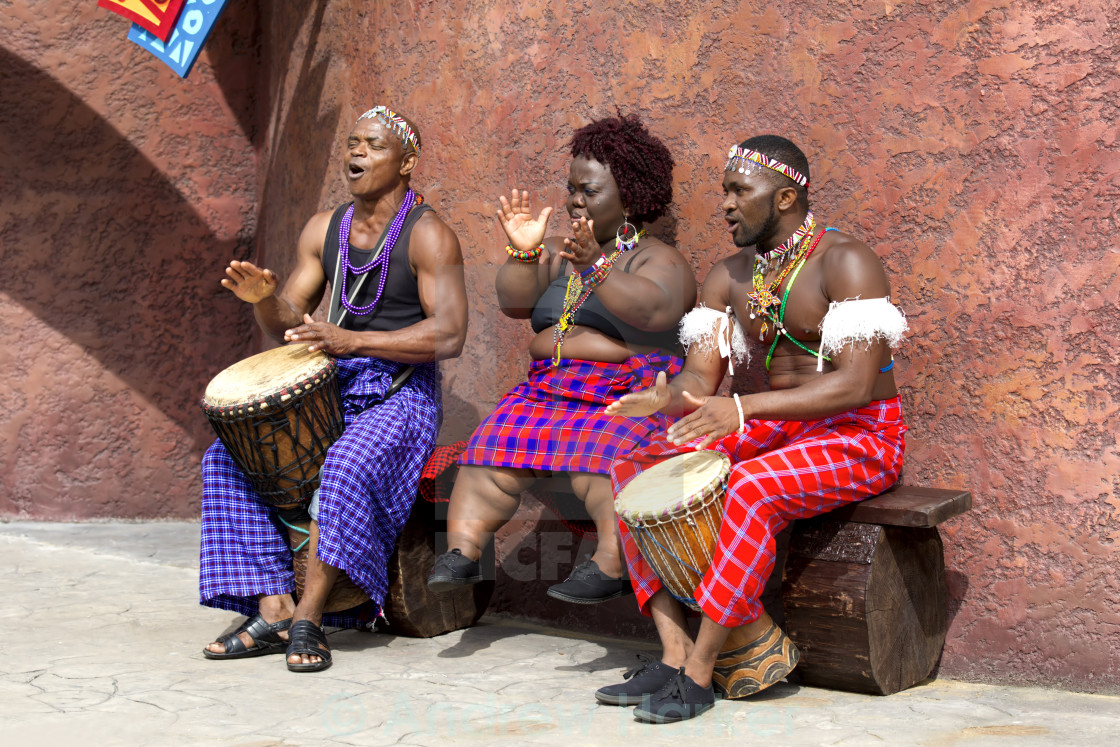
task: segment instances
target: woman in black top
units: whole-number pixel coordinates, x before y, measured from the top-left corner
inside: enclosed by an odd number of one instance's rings
[[[635,418],[605,416],[603,406],[625,393],[650,385],[660,370],[671,376],[681,367],[676,329],[680,319],[696,302],[696,283],[688,262],[675,248],[646,233],[642,227],[664,214],[672,201],[672,159],[666,147],[634,116],[601,119],[577,131],[572,140],[567,206],[572,236],[544,238],[551,206],[533,218],[527,193],[513,190],[509,200],[502,196],[498,218],[509,240],[509,258],[497,275],[496,290],[502,312],[516,319],[531,319],[535,336],[528,347],[532,362],[527,380],[513,389],[478,427],[462,457],[448,512],[449,551],[438,559],[428,585],[436,591],[447,591],[482,579],[477,561],[495,531],[515,513],[522,493],[540,478],[565,473],[595,524],[599,540],[595,554],[547,593],[573,603],[595,603],[620,596],[630,589],[622,563],[609,472],[613,459],[642,444],[668,424],[659,416]]]

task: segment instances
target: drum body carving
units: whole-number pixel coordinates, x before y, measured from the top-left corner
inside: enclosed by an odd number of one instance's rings
[[[674,456],[642,472],[623,489],[616,501],[617,516],[627,525],[645,560],[659,576],[665,589],[676,599],[696,610],[695,592],[712,562],[722,522],[727,484],[730,473],[730,459],[721,452],[706,450]],[[713,684],[729,698],[741,698],[758,692],[781,680],[797,663],[799,654],[787,637],[775,626],[760,638],[747,637],[743,627],[733,629],[724,644],[713,672]]]
[[[210,382],[201,405],[219,438],[262,502],[275,507],[307,506],[319,482],[319,473],[328,449],[342,433],[345,425],[336,374],[337,364],[323,352],[310,353],[304,345],[289,345],[255,355],[227,368]]]
[[[254,355],[222,371],[209,383],[201,405],[223,445],[254,489],[259,501],[278,510],[281,521],[288,527],[297,599],[302,595],[307,563],[308,505],[320,481],[320,471],[330,446],[340,437],[345,427],[335,361],[322,352],[309,352],[305,345],[288,345]],[[324,606],[324,612],[344,611],[368,601],[368,596],[344,574],[340,572]]]

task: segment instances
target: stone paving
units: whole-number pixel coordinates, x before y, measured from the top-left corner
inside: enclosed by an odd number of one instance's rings
[[[14,522],[0,525],[6,602],[0,610],[0,732],[6,745],[136,744],[277,746],[284,745],[618,745],[632,738],[642,744],[923,745],[934,746],[1120,744],[1120,698],[1033,688],[1001,687],[936,680],[889,697],[875,697],[782,684],[748,701],[723,702],[699,719],[667,727],[635,723],[628,709],[596,705],[592,690],[614,681],[649,644],[565,634],[557,630],[489,618],[475,628],[425,640],[346,630],[330,635],[336,664],[324,674],[288,674],[281,655],[220,663],[204,659],[200,647],[240,621],[238,616],[197,606],[197,523],[49,524]]]

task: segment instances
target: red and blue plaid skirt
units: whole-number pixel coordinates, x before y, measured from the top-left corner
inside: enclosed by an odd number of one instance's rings
[[[635,356],[622,363],[562,359],[556,368],[550,360],[532,362],[527,380],[510,391],[474,432],[465,451],[459,458],[459,464],[530,469],[545,471],[609,474],[612,460],[648,442],[651,437],[668,426],[668,419],[661,414],[640,418],[605,415],[604,409],[607,404],[630,392],[652,387],[659,372],[664,370],[671,379],[680,371],[682,361],[678,357],[655,351],[647,355]]]

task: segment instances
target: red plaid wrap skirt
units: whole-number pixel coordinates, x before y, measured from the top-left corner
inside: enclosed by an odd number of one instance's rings
[[[655,434],[667,428],[668,420],[660,414],[642,418],[608,416],[603,412],[606,405],[625,394],[653,386],[658,372],[665,371],[670,378],[679,372],[682,362],[678,357],[655,351],[651,354],[632,357],[622,364],[568,359],[562,359],[556,368],[549,360],[532,362],[527,380],[506,394],[496,408],[475,430],[464,453],[459,457],[459,464],[531,469],[546,471],[609,474],[614,459],[645,443]]]
[[[759,599],[775,564],[775,538],[792,520],[815,516],[883,492],[893,485],[901,472],[906,429],[897,397],[823,419],[812,421],[750,420],[743,433],[733,433],[708,447],[727,454],[732,463],[721,528],[712,563],[693,596],[705,615],[725,627],[736,627],[756,620],[764,613]],[[612,465],[612,485],[616,498],[625,485],[645,469],[672,456],[696,450],[698,440],[676,447],[662,436]],[[627,526],[619,524],[629,574],[642,612],[649,616],[648,601],[663,586],[652,568],[647,564]]]

